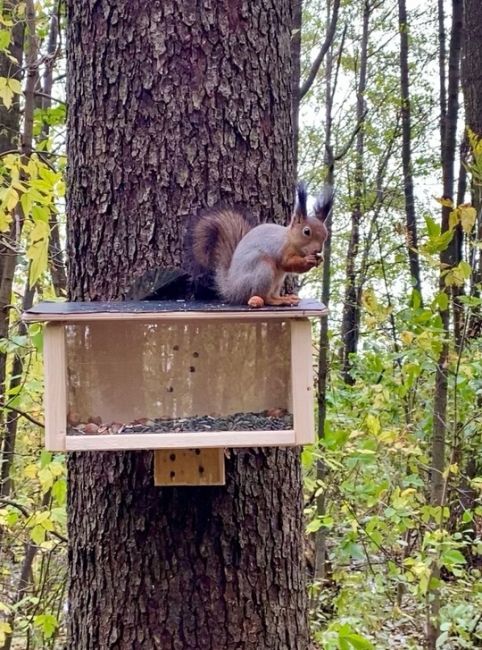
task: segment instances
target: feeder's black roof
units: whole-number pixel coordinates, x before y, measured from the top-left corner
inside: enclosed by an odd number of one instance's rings
[[[187,301],[179,300],[169,301],[158,301],[64,302],[41,302],[23,313],[23,320],[27,322],[50,321],[106,320],[131,319],[176,319],[203,318],[234,319],[253,318],[261,320],[275,318],[279,319],[322,316],[327,314],[327,309],[322,303],[312,300],[302,300],[297,306],[269,307],[254,309],[244,305],[236,306],[214,301]]]

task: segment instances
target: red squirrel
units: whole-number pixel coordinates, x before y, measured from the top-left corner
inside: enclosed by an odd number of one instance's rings
[[[331,210],[333,199],[333,190],[326,187],[315,203],[313,217],[307,214],[307,191],[303,182],[297,186],[297,198],[290,224],[286,227],[269,222],[253,227],[239,209],[219,207],[208,210],[199,216],[192,226],[191,239],[192,254],[197,262],[203,269],[213,272],[217,291],[221,298],[232,304],[247,304],[255,309],[264,306],[297,305],[301,299],[295,294],[280,295],[287,273],[303,273],[319,265],[322,260],[322,249],[327,236],[325,222]]]

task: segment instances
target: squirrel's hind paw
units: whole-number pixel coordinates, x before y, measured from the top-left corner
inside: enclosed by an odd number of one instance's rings
[[[300,301],[301,300],[299,296],[294,294],[285,294],[287,295],[281,297],[286,300],[287,304],[294,305],[298,305]]]
[[[262,297],[258,296],[252,296],[248,301],[247,305],[253,308],[259,308],[264,307],[265,303]]]

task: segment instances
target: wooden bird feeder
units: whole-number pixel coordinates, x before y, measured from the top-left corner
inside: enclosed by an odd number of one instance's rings
[[[302,301],[298,307],[252,309],[221,304],[182,301],[140,302],[109,302],[41,303],[23,314],[24,322],[44,322],[45,410],[45,445],[51,451],[139,450],[143,449],[164,450],[155,454],[155,484],[224,484],[224,448],[236,447],[303,445],[314,441],[312,349],[310,317],[325,316],[326,308],[318,302]]]

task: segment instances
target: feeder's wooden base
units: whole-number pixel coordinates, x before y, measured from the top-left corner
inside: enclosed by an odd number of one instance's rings
[[[155,450],[154,455],[154,485],[159,486],[192,486],[225,485],[225,461],[223,448],[201,448],[199,449],[183,449]]]

